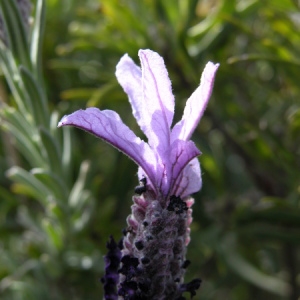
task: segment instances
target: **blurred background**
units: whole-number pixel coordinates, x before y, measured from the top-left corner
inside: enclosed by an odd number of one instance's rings
[[[46,24],[40,47],[42,77],[32,70],[36,90],[47,96],[45,117],[38,122],[18,104],[16,94],[5,73],[6,62],[2,63],[2,74],[0,79],[1,111],[0,168],[0,299],[102,299],[102,286],[99,280],[103,274],[105,246],[110,234],[119,239],[131,206],[134,187],[138,184],[136,165],[125,156],[102,141],[77,129],[56,129],[57,122],[63,115],[88,106],[116,110],[125,123],[141,137],[143,136],[134,119],[126,95],[118,84],[114,74],[116,65],[123,54],[127,53],[139,64],[137,53],[139,49],[149,48],[163,56],[171,79],[176,101],[176,122],[180,118],[187,99],[199,84],[201,73],[207,61],[219,62],[220,66],[210,104],[192,138],[203,153],[199,159],[202,168],[203,188],[194,197],[192,232],[187,258],[193,262],[186,272],[186,282],[196,277],[204,281],[194,300],[300,299],[300,171],[300,2],[296,0],[144,0],[46,0],[46,14],[39,19]],[[33,0],[29,32],[39,8]],[[20,69],[25,88],[30,86],[24,72]],[[3,16],[10,14],[5,9],[5,1],[1,0]],[[37,42],[31,35],[29,42]],[[43,120],[49,118],[42,129]],[[17,66],[22,61],[15,58]],[[5,61],[4,52],[0,58]]]

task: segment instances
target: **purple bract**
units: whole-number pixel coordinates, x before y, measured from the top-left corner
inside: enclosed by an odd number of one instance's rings
[[[201,186],[201,177],[199,163],[195,157],[201,153],[190,139],[203,114],[211,94],[215,75],[219,65],[208,62],[203,72],[200,85],[187,101],[182,119],[171,128],[174,114],[174,97],[172,93],[171,83],[163,60],[157,53],[150,50],[139,50],[139,56],[142,64],[140,69],[127,54],[123,56],[117,66],[116,75],[119,82],[128,96],[132,108],[133,114],[142,130],[148,138],[148,143],[144,142],[131,131],[122,121],[120,117],[116,112],[109,110],[100,110],[96,108],[88,108],[63,117],[58,126],[72,125],[85,130],[106,141],[130,157],[139,167],[139,179],[146,177],[148,185],[159,199],[168,199],[172,194],[183,198],[200,190]]]

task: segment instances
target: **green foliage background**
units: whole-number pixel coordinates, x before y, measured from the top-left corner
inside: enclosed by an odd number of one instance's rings
[[[203,67],[208,60],[220,63],[212,99],[193,137],[203,154],[200,158],[203,177],[203,189],[195,195],[194,219],[188,257],[192,262],[185,279],[203,278],[203,285],[195,298],[204,300],[299,299],[300,291],[300,172],[300,84],[300,5],[298,0],[167,0],[102,0],[46,0],[46,15],[39,15],[43,1],[33,2],[33,20],[31,28],[37,35],[27,34],[16,20],[18,15],[8,1],[0,0],[2,15],[12,21],[12,39],[14,48],[9,53],[5,45],[1,45],[0,118],[1,126],[0,159],[0,299],[101,299],[102,287],[99,279],[102,275],[106,241],[111,233],[119,239],[130,210],[133,188],[137,185],[136,166],[129,159],[101,141],[76,129],[55,129],[60,117],[77,109],[92,106],[117,111],[128,126],[141,136],[141,132],[132,116],[126,96],[118,85],[114,75],[116,65],[122,55],[127,52],[138,64],[137,53],[139,48],[151,48],[164,57],[176,97],[176,120],[180,118],[186,100],[197,86]],[[39,32],[44,21],[46,30]]]

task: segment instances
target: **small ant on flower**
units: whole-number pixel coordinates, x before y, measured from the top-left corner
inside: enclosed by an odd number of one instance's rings
[[[134,192],[139,195],[140,195],[145,192],[147,191],[146,184],[147,184],[147,180],[146,177],[142,177],[144,178],[140,179],[139,184],[140,182],[140,185],[135,187]]]

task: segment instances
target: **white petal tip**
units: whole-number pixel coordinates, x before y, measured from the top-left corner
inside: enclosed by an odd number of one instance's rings
[[[64,126],[65,125],[67,120],[67,116],[64,116],[58,124],[57,126],[58,128]]]
[[[208,68],[213,71],[215,71],[219,68],[220,64],[218,63],[214,63],[210,61],[206,64],[205,69]]]
[[[120,64],[120,62],[125,62],[123,61],[130,60],[131,62],[131,59],[127,53],[125,54],[121,57],[119,63],[116,65]]]

